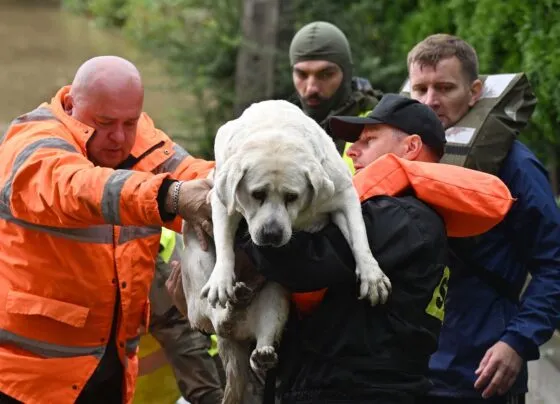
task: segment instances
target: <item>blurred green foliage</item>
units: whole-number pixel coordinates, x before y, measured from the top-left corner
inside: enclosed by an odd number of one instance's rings
[[[451,0],[444,2],[437,0],[316,0],[312,2],[303,0],[283,0],[283,36],[290,36],[303,25],[314,20],[330,21],[338,26],[348,35],[353,51],[355,74],[370,79],[374,86],[387,92],[398,91],[406,76],[406,55],[412,46],[430,34],[440,32],[456,34],[470,42],[478,51],[481,73],[499,73],[525,71],[531,80],[539,101],[531,126],[523,135],[525,141],[543,158],[558,150],[559,139],[556,133],[560,118],[560,0]],[[205,154],[210,157],[213,136],[217,127],[232,116],[236,56],[240,41],[241,0],[62,0],[68,8],[91,16],[102,24],[119,26],[141,46],[167,61],[171,72],[177,76],[178,82],[197,97],[196,110],[185,111],[185,124],[203,138]],[[293,92],[287,49],[289,41],[280,41],[277,57],[276,97],[288,97]]]

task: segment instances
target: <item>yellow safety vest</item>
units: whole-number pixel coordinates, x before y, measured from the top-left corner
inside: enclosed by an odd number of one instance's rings
[[[345,161],[349,168],[352,175],[354,175],[355,171],[352,159],[347,155],[347,152],[348,148],[354,143],[346,142],[343,154],[343,160]],[[366,111],[359,114],[358,117],[364,117],[368,115],[371,111]]]

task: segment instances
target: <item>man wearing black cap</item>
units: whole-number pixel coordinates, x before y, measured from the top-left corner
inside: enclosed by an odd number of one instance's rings
[[[383,155],[390,153],[409,160],[432,162],[438,162],[443,155],[446,142],[445,131],[436,114],[417,101],[394,94],[386,94],[372,112],[365,117],[348,117],[336,116],[331,119],[330,123],[331,129],[336,136],[348,142],[354,142],[347,152],[353,161],[356,172]]]
[[[248,237],[243,239],[242,248],[251,258],[264,276],[283,285],[293,292],[315,292],[328,288],[311,312],[292,313],[280,346],[278,374],[281,385],[278,392],[283,403],[326,403],[413,404],[416,396],[424,393],[430,386],[426,375],[430,354],[435,351],[443,314],[444,289],[446,280],[447,243],[445,226],[439,215],[407,190],[397,197],[378,195],[362,201],[362,209],[372,252],[394,285],[388,304],[373,307],[367,302],[358,299],[352,252],[339,229],[333,223],[317,233],[296,233],[287,245],[281,248],[260,248],[253,245]],[[386,95],[366,118],[338,117],[332,119],[332,128],[336,136],[355,142],[349,153],[357,169],[364,167],[382,154],[393,153],[402,158],[413,160],[437,161],[446,142],[442,125],[431,109],[415,101],[396,95]]]
[[[297,93],[297,102],[304,112],[322,126],[328,134],[332,136],[328,123],[329,116],[337,115],[357,116],[370,112],[377,103],[382,94],[379,90],[374,90],[368,80],[363,78],[353,77],[353,62],[349,43],[343,32],[333,24],[321,20],[307,24],[295,34],[290,45],[289,54],[294,87]],[[333,137],[339,151],[342,155],[345,148],[345,143]],[[351,161],[346,159],[350,166]]]

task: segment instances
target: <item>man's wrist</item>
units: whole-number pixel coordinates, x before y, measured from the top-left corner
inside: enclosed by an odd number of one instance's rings
[[[511,332],[506,332],[500,340],[505,343],[509,346],[525,361],[535,360],[539,358],[539,349],[529,340],[521,336],[515,334]]]
[[[168,204],[170,205],[171,190],[175,183],[179,181],[167,178],[164,179],[160,188],[158,192],[157,198],[158,208],[162,221],[164,222],[172,220],[175,218],[175,214],[169,211]]]
[[[182,185],[185,181],[175,181],[169,188],[167,196],[165,202],[165,210],[169,213],[175,215],[178,213],[179,202],[180,190]]]

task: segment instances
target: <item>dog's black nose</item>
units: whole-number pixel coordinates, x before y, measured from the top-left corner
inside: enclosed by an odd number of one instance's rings
[[[281,243],[283,235],[282,227],[278,223],[274,221],[275,222],[270,222],[265,225],[262,230],[261,237],[263,243],[269,245],[277,246]]]

